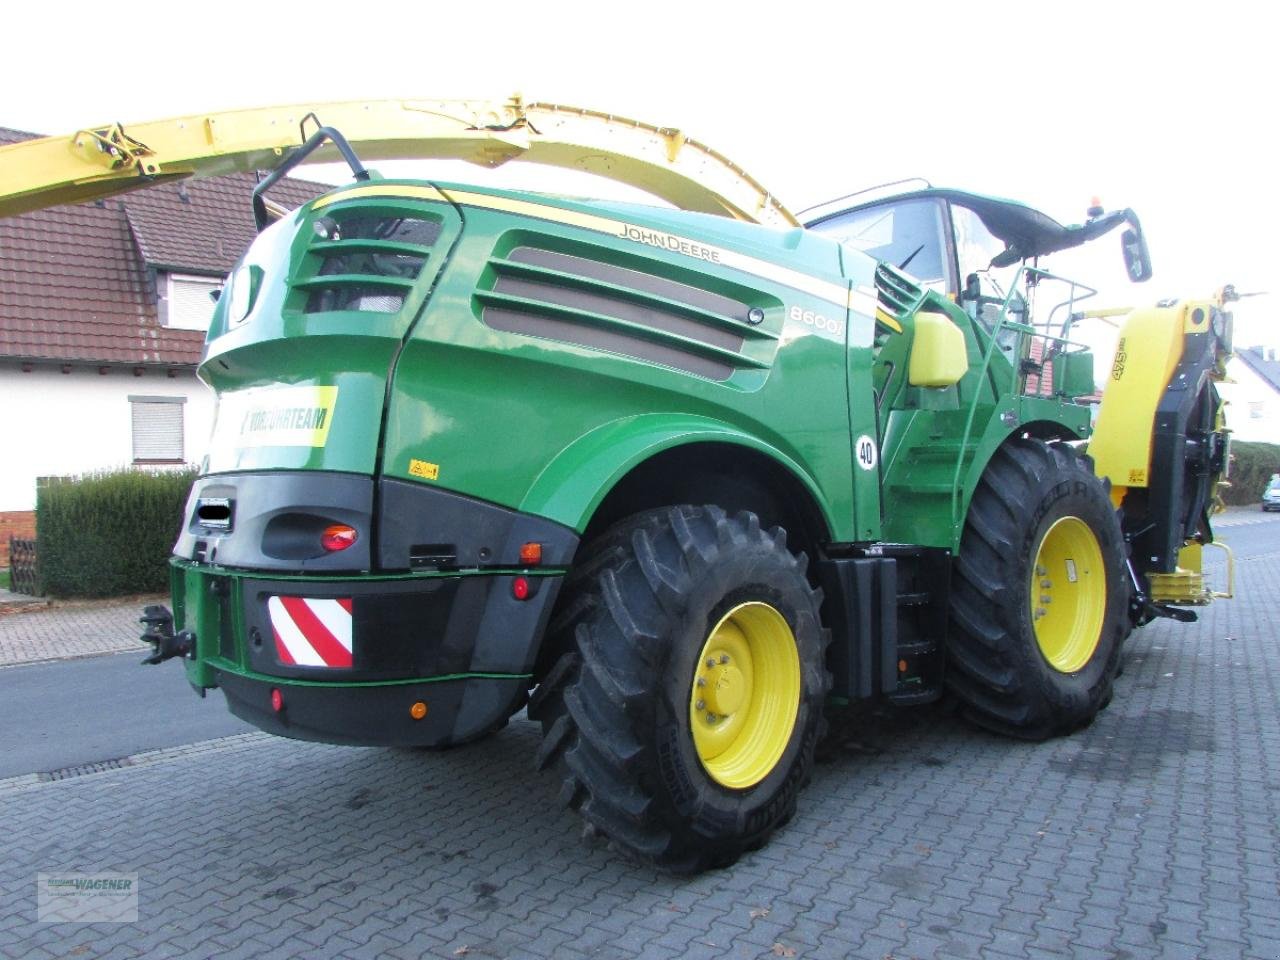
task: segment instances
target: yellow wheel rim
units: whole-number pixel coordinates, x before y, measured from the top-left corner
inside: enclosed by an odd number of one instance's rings
[[[1093,530],[1077,517],[1062,517],[1050,526],[1040,543],[1031,577],[1029,598],[1032,621],[1039,649],[1049,664],[1061,673],[1074,673],[1086,665],[1096,650],[1100,639],[1107,598],[1106,576],[1101,549]]]
[[[690,696],[690,722],[694,743],[702,766],[715,781],[728,788],[745,789],[762,781],[778,763],[791,737],[797,717],[801,686],[800,664],[794,634],[783,616],[769,604],[749,601],[732,609],[713,627],[696,663]]]

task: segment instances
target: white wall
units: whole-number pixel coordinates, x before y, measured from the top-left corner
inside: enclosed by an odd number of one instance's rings
[[[214,400],[212,392],[191,373],[181,371],[171,379],[163,369],[134,376],[131,367],[110,367],[104,376],[96,366],[73,365],[71,371],[63,375],[59,365],[37,365],[25,374],[17,361],[0,361],[0,511],[34,510],[37,476],[77,474],[99,469],[126,466],[132,463],[131,395],[184,396],[184,455],[187,462],[198,463],[205,453],[213,422]]]
[[[1234,439],[1280,444],[1280,394],[1245,362],[1237,356],[1229,360],[1227,368],[1228,378],[1234,382],[1219,383],[1219,391],[1226,404],[1226,422]]]

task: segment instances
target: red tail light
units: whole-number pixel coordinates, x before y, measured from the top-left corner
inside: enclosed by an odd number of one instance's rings
[[[325,529],[321,538],[321,543],[324,549],[331,552],[336,552],[346,549],[355,543],[358,538],[358,534],[354,527],[344,524],[334,524]]]

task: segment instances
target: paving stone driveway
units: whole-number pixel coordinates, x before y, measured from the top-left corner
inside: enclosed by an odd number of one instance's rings
[[[0,667],[46,661],[93,656],[125,651],[138,652],[148,649],[138,640],[142,629],[138,621],[143,605],[151,603],[168,603],[168,597],[146,595],[107,601],[60,602],[48,608],[16,609],[0,603]],[[28,599],[5,592],[7,597],[20,601]]]
[[[1280,590],[1276,554],[1240,563],[1241,600],[1215,605],[1198,627],[1157,623],[1134,634],[1113,704],[1088,731],[1044,745],[1019,744],[977,732],[936,711],[846,721],[791,825],[732,869],[692,878],[673,878],[620,859],[557,806],[552,782],[530,770],[538,731],[522,720],[483,745],[437,754],[303,744],[253,734],[135,757],[127,767],[55,782],[0,780],[0,954],[11,958],[90,957],[654,957],[1257,958],[1280,958],[1280,632],[1271,618]],[[37,924],[36,873],[122,871],[140,874],[140,920],[133,924]]]

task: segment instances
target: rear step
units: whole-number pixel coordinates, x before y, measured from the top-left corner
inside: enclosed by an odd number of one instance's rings
[[[950,551],[886,544],[852,557],[828,559],[820,565],[825,595],[824,618],[833,630],[830,663],[834,678],[832,697],[850,701],[883,698],[897,705],[913,705],[937,700],[942,694],[951,560]]]

